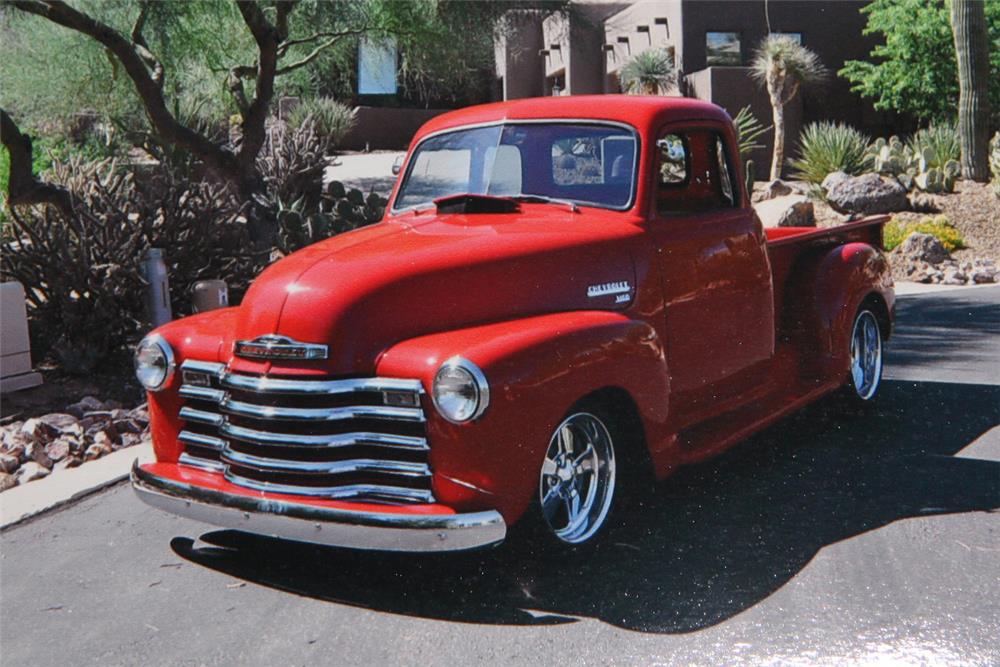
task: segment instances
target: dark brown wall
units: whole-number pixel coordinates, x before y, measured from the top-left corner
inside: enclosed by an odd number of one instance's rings
[[[419,128],[430,119],[449,110],[441,109],[418,109],[400,108],[358,107],[356,113],[357,123],[338,147],[347,150],[403,150],[407,148],[411,139]]]

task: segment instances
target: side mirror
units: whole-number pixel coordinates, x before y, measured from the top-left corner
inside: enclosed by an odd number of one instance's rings
[[[392,173],[394,176],[398,176],[402,168],[405,157],[405,155],[398,155],[394,161],[392,167]]]

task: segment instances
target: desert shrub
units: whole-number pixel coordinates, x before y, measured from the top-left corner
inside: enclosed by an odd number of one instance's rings
[[[311,119],[315,126],[315,131],[326,138],[329,142],[331,148],[337,146],[354,126],[356,122],[356,115],[354,109],[329,97],[318,97],[303,100],[292,112],[288,120],[289,127],[296,129],[304,125],[307,119]]]
[[[927,128],[919,130],[910,137],[906,144],[910,152],[918,156],[926,156],[927,167],[943,169],[949,161],[959,161],[961,153],[961,147],[957,130],[954,126],[947,124],[931,125]]]
[[[949,253],[966,247],[961,233],[949,220],[946,216],[941,215],[932,218],[928,217],[918,221],[907,223],[901,223],[896,220],[892,220],[884,226],[884,245],[887,250],[892,250],[899,246],[909,235],[916,232],[930,234],[938,239]]]
[[[869,168],[869,159],[866,154],[869,138],[854,128],[841,123],[817,122],[806,126],[799,141],[798,157],[790,162],[796,177],[811,183],[820,183],[830,172],[841,171],[854,176],[863,173]]]

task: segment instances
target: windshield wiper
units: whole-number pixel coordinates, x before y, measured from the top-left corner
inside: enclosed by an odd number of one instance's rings
[[[572,212],[578,212],[579,208],[576,202],[569,200],[549,197],[544,195],[530,194],[521,194],[510,196],[512,200],[534,203],[543,203],[560,204],[568,206]]]

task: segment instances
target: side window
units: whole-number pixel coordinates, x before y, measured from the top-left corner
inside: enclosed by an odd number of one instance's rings
[[[678,186],[686,184],[688,180],[688,152],[685,140],[680,134],[668,134],[657,140],[657,146],[659,150],[659,184],[660,188]]]
[[[735,207],[739,202],[739,191],[723,137],[714,131],[705,129],[695,129],[687,131],[665,133],[657,142],[659,163],[657,167],[657,210],[660,215],[681,215]]]

